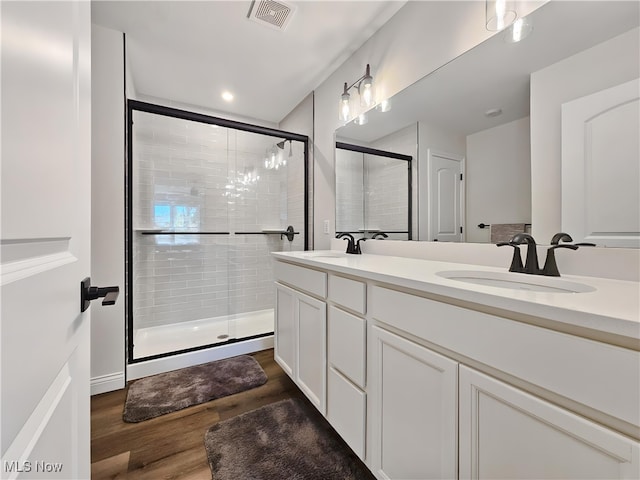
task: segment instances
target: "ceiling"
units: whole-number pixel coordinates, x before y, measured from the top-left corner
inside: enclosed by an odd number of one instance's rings
[[[278,123],[400,9],[406,1],[300,1],[283,3],[294,8],[286,27],[281,31],[248,19],[253,1],[93,1],[92,6],[92,23],[124,32],[126,41],[127,67],[137,95],[150,96],[274,123]],[[234,94],[234,99],[229,103],[220,96],[226,90]]]
[[[392,98],[392,110],[386,113],[371,111],[368,124],[361,126],[351,123],[340,128],[338,133],[341,138],[369,143],[420,120],[451,132],[467,135],[528,116],[530,108],[529,93],[531,73],[543,68],[638,26],[640,22],[640,2],[607,0],[601,1],[585,0],[581,1],[551,1],[529,14],[534,29],[530,35],[519,43],[505,43],[503,33],[497,34],[409,87]],[[499,108],[504,112],[496,117],[485,117],[485,111]]]

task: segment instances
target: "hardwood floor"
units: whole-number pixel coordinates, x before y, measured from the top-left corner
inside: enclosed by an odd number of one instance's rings
[[[213,424],[234,416],[286,398],[303,397],[303,395],[273,359],[273,349],[253,354],[268,376],[267,383],[257,388],[139,423],[126,423],[121,419],[126,395],[126,389],[94,396],[91,400],[91,455],[93,480],[112,479],[126,479],[130,480],[145,479],[178,479],[183,480],[212,479],[204,447],[204,434]]]

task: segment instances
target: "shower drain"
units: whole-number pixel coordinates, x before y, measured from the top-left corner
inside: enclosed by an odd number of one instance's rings
[[[223,335],[219,335],[218,334],[217,339],[225,339],[229,338],[229,335],[225,334],[221,334]]]

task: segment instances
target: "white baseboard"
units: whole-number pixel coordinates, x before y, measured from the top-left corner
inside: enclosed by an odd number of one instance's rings
[[[273,348],[274,344],[273,335],[209,348],[131,364],[127,365],[127,380],[132,380],[156,374],[222,359],[263,350]]]
[[[124,372],[117,372],[111,374],[95,377],[91,379],[91,396],[95,395],[121,389],[125,387],[125,376]]]

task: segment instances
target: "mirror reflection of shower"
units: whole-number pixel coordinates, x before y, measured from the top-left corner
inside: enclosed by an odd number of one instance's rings
[[[374,234],[384,233],[384,238],[396,240],[410,240],[412,236],[412,225],[411,156],[337,141],[335,162],[336,216],[336,234],[345,233],[360,235],[365,238],[373,238]]]
[[[271,148],[267,148],[264,159],[264,164],[265,168],[278,170],[279,168],[287,165],[287,158],[291,158],[293,155],[293,151],[292,140],[284,140],[275,144]],[[289,145],[289,150],[287,156],[284,155],[285,146],[288,141]]]

